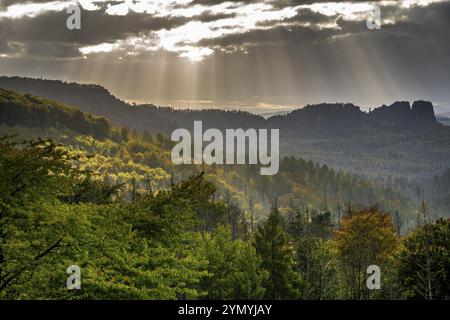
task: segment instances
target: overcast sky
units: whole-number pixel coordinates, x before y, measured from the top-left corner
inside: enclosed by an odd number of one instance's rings
[[[427,0],[356,2],[338,2],[287,0],[228,0],[84,0],[80,1],[46,0],[0,0],[0,74],[39,77],[103,85],[120,98],[129,100],[181,107],[218,107],[237,108],[260,112],[270,112],[299,107],[309,103],[330,102],[351,102],[366,108],[378,106],[400,100],[428,99],[435,104],[438,113],[450,112],[450,0]],[[75,4],[81,7],[81,30],[67,30],[67,7]],[[366,22],[373,14],[374,3],[381,9],[381,30],[369,30]]]

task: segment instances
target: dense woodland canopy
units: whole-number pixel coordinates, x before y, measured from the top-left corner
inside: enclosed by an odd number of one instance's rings
[[[420,205],[408,194],[396,189],[400,182],[370,179],[292,156],[283,158],[278,176],[260,177],[258,168],[250,166],[172,166],[169,155],[172,143],[163,136],[114,126],[109,121],[48,100],[0,89],[0,215],[0,298],[25,299],[271,299],[449,299],[450,245],[450,219],[436,219],[436,212],[424,203]],[[368,290],[365,285],[366,269],[371,264],[379,265],[383,273],[381,290]],[[70,291],[66,287],[66,268],[76,264],[82,269],[82,289]],[[433,187],[448,191],[448,173],[434,177]],[[406,180],[404,189],[413,190],[414,182]]]

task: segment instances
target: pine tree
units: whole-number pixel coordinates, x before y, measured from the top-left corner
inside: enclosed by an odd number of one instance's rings
[[[398,258],[399,264],[399,273],[401,285],[407,298],[434,300],[450,299],[450,289],[449,285],[450,271],[450,220],[440,219],[434,223],[427,221],[427,217],[429,213],[425,204],[423,203],[419,211],[419,215],[423,221],[417,230],[407,235],[403,240],[403,246]]]
[[[269,216],[258,228],[255,237],[255,245],[257,252],[262,257],[262,267],[267,270],[269,275],[266,284],[266,294],[265,298],[270,299],[293,299],[299,297],[300,277],[294,270],[294,251],[288,235],[284,229],[284,221],[277,207],[275,205]]]

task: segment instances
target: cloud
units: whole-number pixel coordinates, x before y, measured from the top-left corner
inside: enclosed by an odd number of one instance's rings
[[[36,74],[64,75],[62,69],[85,82],[83,75],[87,74],[96,82],[102,82],[131,97],[153,97],[217,101],[241,100],[256,106],[255,101],[276,105],[290,105],[329,101],[347,101],[373,104],[386,103],[403,98],[409,100],[413,97],[450,101],[446,89],[450,84],[450,44],[447,37],[450,26],[450,1],[439,0],[429,1],[371,1],[381,7],[382,30],[369,30],[366,24],[370,6],[359,1],[342,2],[289,0],[243,1],[199,0],[144,0],[140,1],[104,0],[82,2],[82,31],[70,31],[65,28],[66,10],[55,10],[58,6],[67,5],[70,1],[35,1],[2,1],[0,15],[0,66],[11,73],[29,74],[31,69]],[[127,82],[139,83],[134,89]],[[266,94],[276,96],[268,100]],[[128,81],[124,80],[124,74],[128,74]]]
[[[21,3],[6,0],[0,10],[2,32],[9,43],[22,44],[23,54],[37,52],[27,50],[42,45],[40,52],[48,48],[52,55],[59,52],[66,58],[66,50],[55,50],[55,48],[68,48],[71,53],[74,47],[78,47],[79,55],[69,54],[75,58],[84,55],[101,53],[134,54],[163,50],[175,53],[192,61],[199,61],[219,50],[220,52],[238,51],[245,53],[248,47],[253,47],[263,43],[271,43],[270,38],[277,35],[282,37],[274,41],[281,44],[293,40],[298,41],[298,37],[320,39],[363,32],[367,32],[363,25],[374,3],[378,3],[385,10],[383,18],[386,23],[396,24],[396,19],[402,19],[416,8],[446,2],[443,0],[407,1],[337,2],[290,0],[244,1],[198,0],[83,0],[79,2],[82,6],[82,31],[70,31],[65,28],[65,21],[68,16],[64,9],[78,2],[60,0],[48,1],[25,1]]]

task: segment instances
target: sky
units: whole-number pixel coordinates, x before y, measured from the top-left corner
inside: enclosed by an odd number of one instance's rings
[[[367,109],[402,100],[411,101],[422,99],[433,101],[439,114],[450,113],[450,0],[360,1],[339,2],[298,0],[95,0],[0,0],[0,75],[14,75],[45,78],[102,85],[119,98],[129,101],[184,108],[212,108],[239,109],[257,113],[270,113],[294,109],[309,104],[327,102],[350,102]],[[65,24],[69,16],[67,8],[76,5],[81,9],[81,30],[69,30]],[[373,19],[376,7],[380,9],[380,29],[369,28],[367,22]]]

